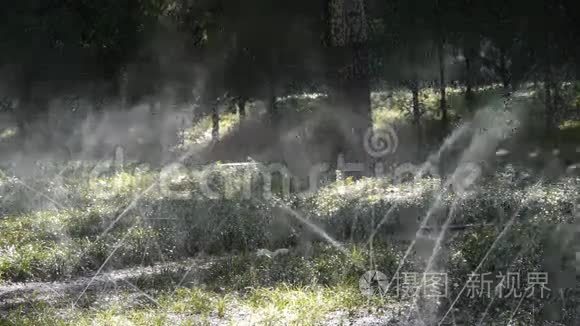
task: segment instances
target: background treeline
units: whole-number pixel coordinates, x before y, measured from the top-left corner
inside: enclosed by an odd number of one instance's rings
[[[266,0],[235,1],[231,0],[96,0],[24,0],[3,3],[0,15],[0,69],[2,88],[2,110],[14,112],[24,133],[27,123],[45,112],[50,99],[73,90],[79,95],[92,99],[97,110],[105,99],[116,99],[121,108],[170,90],[174,100],[185,102],[197,101],[217,118],[216,99],[225,97],[236,100],[242,114],[247,100],[259,99],[267,102],[275,122],[277,114],[276,98],[301,92],[320,92],[330,95],[331,101],[352,116],[353,127],[358,130],[368,125],[370,120],[370,91],[388,86],[408,88],[413,94],[412,122],[420,124],[422,112],[418,99],[419,89],[430,86],[438,90],[440,117],[444,128],[449,118],[445,87],[463,86],[467,103],[473,97],[474,89],[480,85],[501,84],[507,95],[524,83],[533,82],[544,93],[547,131],[554,128],[556,116],[568,109],[561,99],[562,86],[577,79],[579,53],[579,3],[572,0],[542,1],[538,0],[484,1],[460,0],[441,1],[431,0],[304,0],[277,2]]]

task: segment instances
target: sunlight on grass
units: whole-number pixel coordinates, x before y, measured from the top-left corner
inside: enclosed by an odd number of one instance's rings
[[[93,198],[99,200],[109,200],[120,197],[132,197],[142,192],[156,182],[156,175],[153,173],[135,173],[121,172],[113,175],[95,178],[89,178],[87,188],[82,190],[86,193],[88,198]]]
[[[0,141],[3,141],[10,138],[14,137],[17,133],[18,129],[16,128],[6,128],[0,132]]]
[[[373,123],[375,127],[379,128],[396,123],[402,121],[404,117],[403,113],[399,110],[395,110],[382,107],[384,108],[379,108],[373,111]]]
[[[210,320],[219,320],[220,324],[255,323],[261,324],[312,325],[322,321],[330,312],[341,311],[351,314],[364,307],[376,307],[386,302],[370,301],[362,296],[358,288],[344,287],[325,288],[319,287],[303,288],[281,285],[275,288],[265,288],[255,289],[246,295],[222,295],[197,288],[187,289],[180,289],[175,293],[162,294],[157,301],[160,305],[138,308],[125,307],[122,303],[104,310],[96,311],[84,309],[64,312],[39,304],[32,313],[12,312],[8,319],[20,325],[34,325],[39,322],[49,321],[51,325],[166,325],[177,322],[182,325],[200,325]]]
[[[580,120],[567,120],[563,122],[562,122],[559,127],[560,130],[579,129],[580,129]]]
[[[256,289],[250,293],[245,303],[250,307],[255,315],[259,316],[258,321],[290,325],[313,325],[322,320],[328,313],[339,310],[345,310],[351,314],[367,302],[358,289],[342,287],[330,288],[295,288],[283,285],[273,289]]]
[[[188,280],[188,287],[171,292],[184,272],[167,269],[165,273],[155,275],[141,274],[134,284],[155,299],[138,302],[121,299],[112,306],[82,307],[74,311],[34,304],[32,311],[10,310],[12,324],[25,325],[160,325],[235,324],[240,320],[264,324],[309,325],[320,323],[338,311],[348,316],[380,307],[389,307],[391,298],[365,298],[358,289],[358,279],[371,264],[388,274],[395,270],[405,248],[400,249],[406,240],[393,239],[404,217],[423,217],[441,191],[439,179],[429,178],[396,184],[390,176],[379,178],[346,179],[328,184],[308,198],[291,197],[288,204],[299,208],[307,217],[345,245],[342,252],[317,239],[313,240],[307,228],[279,212],[273,202],[262,197],[245,200],[242,195],[244,176],[258,172],[252,167],[237,168],[216,162],[216,169],[222,182],[216,182],[214,190],[226,195],[214,200],[200,196],[185,200],[170,199],[155,188],[117,219],[141,192],[158,181],[157,172],[146,169],[108,171],[98,174],[88,167],[81,167],[56,179],[61,166],[57,164],[42,166],[39,175],[23,181],[44,191],[60,205],[29,205],[30,200],[41,201],[46,199],[23,188],[16,179],[0,174],[0,187],[7,188],[5,200],[12,208],[0,222],[0,282],[62,281],[95,271],[107,261],[106,268],[117,271],[146,269],[153,264],[181,262],[200,253],[209,254],[213,260],[206,270],[195,272],[195,281]],[[567,178],[548,183],[513,186],[514,175],[499,169],[496,176],[482,181],[477,196],[459,200],[457,223],[482,223],[496,216],[498,207],[513,208],[525,203],[526,211],[513,228],[518,236],[511,235],[497,250],[512,252],[533,242],[533,228],[546,223],[569,223],[579,180]],[[491,229],[483,227],[468,233],[465,238],[450,245],[451,272],[458,274],[470,272],[497,236]],[[373,94],[373,122],[379,126],[407,121],[406,111],[411,100],[409,91],[396,91],[391,94]],[[173,190],[197,194],[201,171],[192,170],[171,184]],[[421,100],[427,113],[425,124],[437,113],[438,93],[433,89],[422,89]],[[187,132],[191,141],[211,135],[211,120],[208,116]],[[220,122],[221,135],[227,134],[240,122],[236,113],[223,113]],[[289,253],[272,260],[255,254],[261,248],[272,250],[284,247]],[[560,132],[580,135],[580,121],[569,120],[560,125]],[[464,93],[449,88],[448,101],[451,107],[463,106]],[[384,220],[371,248],[367,246],[370,233],[393,207],[392,218]],[[535,255],[516,261],[522,269],[535,265]],[[405,267],[414,270],[421,262],[411,253]],[[448,205],[459,197],[449,194],[441,197],[442,205]],[[490,263],[506,264],[513,261],[498,254]],[[493,97],[497,89],[490,89],[479,98]],[[116,247],[122,237],[123,245]],[[522,226],[525,221],[532,227]]]
[[[561,140],[562,143],[572,144],[577,146],[580,142],[580,120],[566,120],[559,125],[559,128],[557,138]]]
[[[186,140],[186,144],[201,144],[207,142],[211,140],[212,122],[211,116],[204,116],[191,128],[184,131],[184,136]],[[222,137],[230,132],[239,122],[239,115],[235,113],[224,112],[220,114],[220,121],[219,125],[220,131],[220,137]]]

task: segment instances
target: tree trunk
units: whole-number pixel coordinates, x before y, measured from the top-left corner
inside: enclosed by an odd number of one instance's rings
[[[551,136],[553,132],[553,127],[554,129],[553,122],[554,118],[552,92],[551,67],[547,66],[544,73],[544,87],[545,95],[544,93],[545,115],[545,130],[546,136]]]
[[[26,139],[29,135],[30,131],[29,125],[30,121],[35,119],[36,112],[33,101],[32,96],[32,82],[31,77],[24,71],[23,76],[24,80],[23,81],[18,105],[15,114],[18,131],[18,140],[21,147],[25,145]]]
[[[471,73],[472,75],[471,68],[471,58],[467,57],[465,58],[466,72],[466,81],[465,79],[466,85],[466,98],[468,101],[472,98],[473,94],[472,84],[472,80]]]
[[[465,68],[466,73],[465,82],[466,86],[465,99],[468,110],[471,111],[473,110],[474,95],[473,90],[473,86],[472,55],[472,50],[468,49],[465,55]]]
[[[553,91],[553,97],[552,95],[553,105],[552,107],[553,111],[553,121],[556,125],[558,123],[557,118],[560,113],[561,113],[562,107],[562,99],[560,91],[560,84],[555,78],[552,74],[551,83]]]
[[[447,105],[446,98],[446,86],[445,75],[444,52],[444,42],[441,38],[439,41],[438,55],[439,61],[439,75],[440,79],[439,84],[440,90],[440,101],[439,108],[441,116],[441,120],[443,128],[443,133],[445,134],[448,123]]]
[[[212,141],[216,143],[219,139],[220,133],[219,124],[220,120],[219,115],[217,102],[213,101],[211,103],[211,107],[212,127]]]
[[[419,82],[417,78],[416,78],[411,82],[412,102],[413,124],[416,129],[417,137],[417,153],[418,159],[420,157],[423,145],[422,129],[420,121],[422,113],[421,111],[419,93],[420,88],[419,86]]]
[[[368,26],[366,8],[366,0],[329,0],[329,31],[330,44],[333,49],[333,55],[338,55],[340,59],[334,72],[335,82],[331,101],[344,111],[341,115],[347,126],[348,133],[346,137],[348,144],[339,144],[339,151],[344,153],[346,162],[366,161],[366,156],[361,150],[365,133],[372,124],[370,102],[369,54],[368,47]]]
[[[275,95],[271,95],[268,100],[268,110],[271,124],[274,126],[278,125],[279,119],[279,113],[277,109],[277,102],[276,97]]]
[[[279,114],[277,106],[277,96],[276,79],[273,67],[273,63],[270,71],[268,96],[267,101],[267,108],[270,122],[273,127],[277,127],[279,120]],[[272,53],[271,58],[274,58],[274,55]]]
[[[246,115],[246,104],[247,100],[243,97],[239,97],[237,103],[238,110],[238,114],[240,119],[241,120],[245,119]]]
[[[543,65],[544,71],[544,88],[545,92],[544,96],[545,112],[545,135],[546,139],[551,140],[553,135],[554,129],[554,106],[552,90],[553,90],[553,83],[552,60],[551,41],[552,39],[551,34],[546,28],[543,35],[546,46],[545,48]]]
[[[419,93],[419,83],[417,79],[416,79],[411,82],[412,102],[413,108],[412,106],[413,114],[413,124],[415,125],[419,125],[421,116],[420,104]]]
[[[511,80],[508,67],[507,64],[506,54],[506,50],[502,47],[500,49],[500,59],[499,68],[500,76],[504,90],[506,98],[510,96],[510,92]]]
[[[127,107],[129,101],[128,86],[129,82],[129,78],[127,68],[128,67],[124,66],[120,69],[118,77],[118,87],[119,87],[118,91],[120,102],[121,110],[125,110]]]

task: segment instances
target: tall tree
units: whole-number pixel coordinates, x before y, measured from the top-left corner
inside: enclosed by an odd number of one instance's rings
[[[435,37],[437,46],[437,51],[439,70],[439,94],[440,92],[439,110],[441,118],[443,134],[445,134],[447,129],[448,121],[446,90],[445,67],[445,48],[447,33],[443,20],[445,14],[444,10],[446,9],[441,5],[441,1],[437,0],[435,2],[435,29],[436,33]]]
[[[352,145],[347,150],[343,149],[348,160],[354,159],[363,153],[357,154],[355,148],[360,148],[364,134],[371,125],[369,59],[369,49],[368,45],[369,37],[369,14],[367,10],[368,4],[366,0],[328,0],[329,44],[331,48],[330,54],[338,59],[333,64],[332,84],[331,88],[332,92],[331,99],[335,106],[343,110],[344,117],[348,120],[346,124],[348,132],[347,138]]]

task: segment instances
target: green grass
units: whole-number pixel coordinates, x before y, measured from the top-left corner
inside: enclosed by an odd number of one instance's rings
[[[394,90],[389,94],[382,92],[372,94],[371,99],[371,105],[373,112],[373,122],[379,127],[385,124],[409,124],[412,119],[411,115],[412,107],[412,95],[410,91],[406,90]],[[423,111],[422,124],[428,124],[440,120],[439,107],[440,97],[439,90],[431,88],[424,88],[420,90],[419,101]],[[449,119],[453,122],[464,116],[468,116],[472,113],[468,107],[465,98],[464,90],[459,88],[454,88],[448,87],[446,91],[446,97]],[[487,88],[475,91],[472,108],[477,109],[484,107],[494,100],[501,97],[501,89],[495,88]]]
[[[203,117],[192,127],[184,132],[184,135],[186,139],[185,145],[195,144],[202,143],[206,140],[211,139],[212,121],[211,116],[208,115]],[[219,122],[220,137],[222,137],[232,130],[239,122],[239,117],[237,113],[224,112],[220,114],[220,124]]]
[[[244,201],[239,197],[212,199],[197,197],[180,200],[166,198],[157,189],[140,199],[138,206],[119,217],[137,194],[154,181],[153,175],[121,173],[97,178],[85,184],[86,188],[69,188],[77,197],[84,192],[93,194],[80,207],[59,210],[49,209],[10,215],[0,220],[0,232],[4,235],[0,240],[0,281],[49,280],[67,278],[98,268],[113,250],[115,254],[108,264],[116,268],[155,263],[163,259],[173,260],[203,252],[214,254],[223,254],[234,250],[251,253],[260,248],[279,248],[299,245],[305,241],[318,242],[321,238],[302,225],[298,220],[276,208],[274,202],[259,197]],[[295,205],[310,219],[321,226],[335,239],[362,243],[368,239],[370,232],[369,225],[379,222],[387,211],[395,204],[394,214],[424,214],[431,204],[440,182],[435,179],[425,179],[418,183],[405,183],[393,186],[388,177],[335,183],[320,189],[315,196],[308,198],[291,198],[286,205]],[[497,201],[514,207],[523,200],[527,201],[526,221],[541,221],[564,222],[571,216],[567,213],[575,198],[577,183],[571,178],[554,184],[513,186],[507,181],[492,180],[481,184],[483,190],[478,197],[461,200],[459,207],[463,222],[474,223],[493,221],[497,213],[491,210]],[[271,283],[308,279],[305,285],[322,280],[315,265],[309,262],[285,266],[289,273],[269,274]],[[386,243],[396,230],[396,220],[391,220],[383,231],[375,239]],[[253,286],[251,270],[228,277],[228,282],[245,276],[238,283]],[[236,174],[228,167],[226,174],[236,181]],[[443,202],[448,206],[455,198],[448,195]],[[337,260],[337,266],[347,266],[344,261]],[[115,249],[121,238],[124,244]]]
[[[8,325],[84,325],[167,325],[171,324],[186,325],[201,325],[207,323],[210,319],[217,320],[222,324],[236,324],[242,322],[241,317],[246,321],[267,325],[275,324],[298,325],[313,325],[323,320],[330,312],[341,311],[353,313],[364,308],[368,309],[386,305],[386,301],[367,300],[355,287],[294,287],[282,284],[275,288],[267,288],[255,289],[245,294],[219,294],[198,288],[180,289],[175,292],[168,292],[158,295],[156,299],[157,304],[136,308],[119,305],[103,310],[96,311],[87,309],[59,310],[40,304],[30,313],[22,311],[13,311],[3,322]]]
[[[349,287],[319,288],[314,287],[300,288],[282,286],[271,289],[257,289],[252,291],[248,296],[246,303],[252,310],[256,314],[260,316],[263,322],[271,324],[312,325],[323,320],[330,313],[336,311],[346,311],[351,314],[362,307],[367,306],[367,301],[357,288]]]
[[[410,241],[394,239],[402,218],[424,217],[440,190],[437,178],[395,185],[389,178],[367,178],[330,183],[310,198],[286,198],[285,204],[295,208],[343,244],[345,252],[335,249],[293,217],[280,211],[273,201],[256,195],[245,201],[241,196],[242,171],[218,164],[216,168],[226,182],[216,183],[218,190],[229,195],[214,199],[202,197],[199,187],[200,170],[194,170],[171,184],[172,189],[186,192],[192,195],[189,199],[171,199],[154,183],[159,180],[156,172],[144,167],[129,167],[122,171],[93,174],[88,166],[71,169],[58,178],[59,165],[47,165],[39,176],[20,181],[0,173],[3,205],[0,226],[0,282],[43,280],[64,280],[97,270],[116,249],[106,268],[117,269],[179,260],[201,253],[213,255],[215,262],[197,275],[203,285],[171,291],[185,271],[167,270],[157,275],[142,275],[132,281],[151,294],[159,304],[123,305],[100,309],[80,308],[73,310],[34,303],[32,310],[14,308],[5,322],[18,325],[100,325],[123,324],[147,325],[184,324],[206,324],[215,319],[235,324],[238,312],[245,312],[263,324],[315,324],[336,310],[352,314],[361,309],[377,308],[391,303],[363,298],[357,288],[360,276],[373,264],[386,274],[394,272]],[[498,206],[512,208],[526,205],[512,230],[490,258],[486,268],[506,268],[514,264],[522,271],[540,268],[542,241],[547,241],[543,223],[570,223],[572,206],[577,197],[578,179],[569,178],[550,183],[513,185],[509,175],[482,180],[479,196],[459,200],[456,223],[480,223],[498,218]],[[450,251],[443,258],[451,273],[460,280],[475,268],[500,233],[497,228],[481,227],[461,235],[446,244]],[[408,92],[396,93],[391,108],[380,94],[373,98],[375,125],[408,123],[403,111],[409,100]],[[437,108],[437,93],[427,89],[421,93],[429,117]],[[273,259],[256,256],[256,249],[263,248],[273,249],[290,248],[290,253]],[[568,120],[559,130],[568,140],[580,133],[580,123]],[[393,216],[375,236],[372,251],[367,243],[370,233],[392,207]],[[413,252],[404,267],[406,271],[422,271],[424,262]],[[211,128],[210,120],[204,120],[191,130],[191,141]],[[226,132],[238,123],[235,114],[223,114],[221,130]],[[449,91],[449,106],[462,106],[462,93]],[[459,198],[450,195],[443,198],[442,204],[447,207]],[[480,94],[482,103],[497,90],[492,89]],[[34,189],[43,189],[44,197],[23,186],[22,182]],[[512,256],[526,248],[530,251],[522,258]],[[139,195],[140,200],[116,220],[134,200]],[[46,196],[59,202],[64,207],[56,207]]]
[[[154,241],[159,238],[157,231],[144,227],[133,227],[121,235],[115,234],[92,240],[85,238],[65,238],[57,242],[42,240],[14,244],[3,246],[0,250],[2,254],[0,261],[0,276],[2,280],[18,281],[45,280],[60,280],[76,276],[82,273],[94,270],[100,267],[114,249],[120,238],[124,236],[125,240],[107,265],[117,267],[117,268],[145,263],[150,264],[161,259]]]
[[[269,324],[312,325],[325,319],[330,312],[342,311],[350,315],[362,309],[367,310],[394,304],[390,298],[365,298],[358,289],[358,279],[366,269],[363,265],[368,261],[369,252],[357,247],[350,247],[347,256],[327,245],[316,246],[312,257],[305,258],[295,253],[273,259],[251,255],[235,255],[218,259],[202,275],[203,286],[180,288],[174,291],[175,283],[169,282],[169,278],[180,279],[186,272],[181,269],[173,272],[165,271],[156,276],[144,275],[130,281],[154,299],[143,303],[136,304],[123,294],[113,294],[114,302],[109,306],[102,307],[78,306],[72,311],[69,304],[46,305],[41,302],[27,304],[12,309],[4,322],[11,325],[34,325],[40,323],[50,325],[108,325],[122,323],[137,325],[167,325],[177,322],[181,325],[195,325],[204,324],[211,320],[219,320],[221,324],[235,324],[245,317],[252,323]],[[376,262],[395,261],[391,250],[377,248],[375,254]]]

